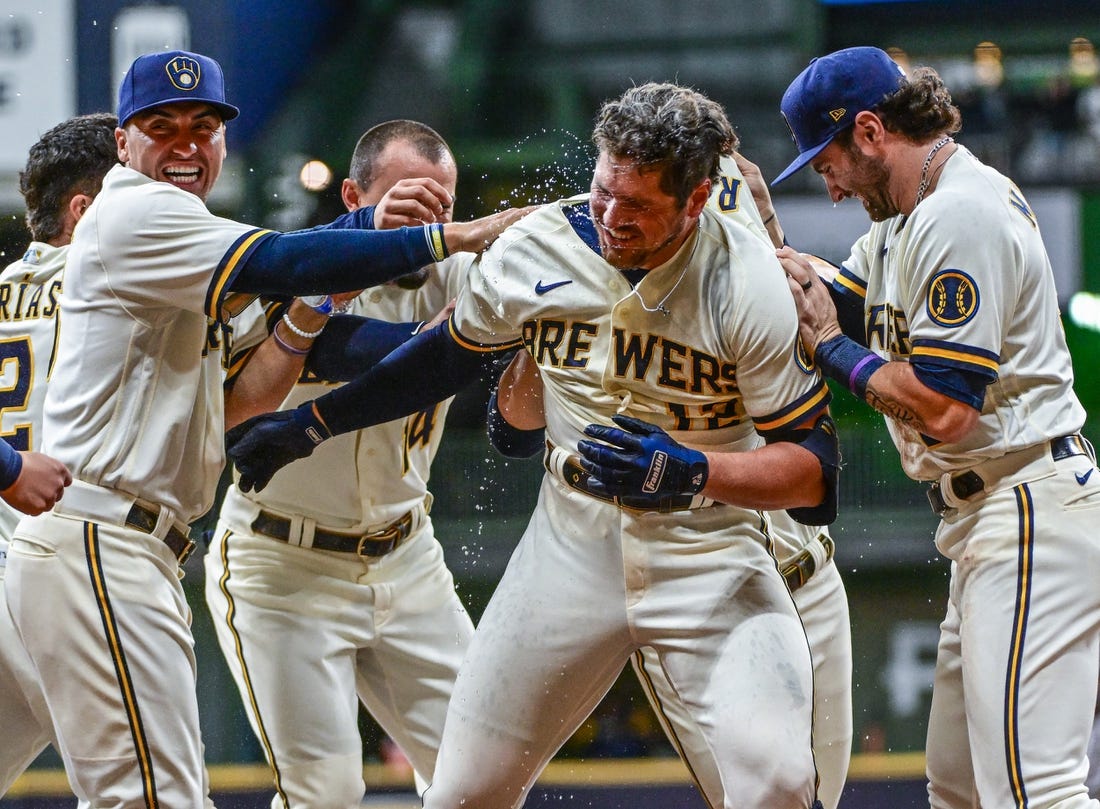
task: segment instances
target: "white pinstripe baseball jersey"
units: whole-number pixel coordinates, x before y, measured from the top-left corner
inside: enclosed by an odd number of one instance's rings
[[[833,283],[864,301],[870,349],[890,360],[910,359],[999,377],[987,386],[980,421],[962,441],[940,445],[892,419],[886,419],[907,475],[919,480],[934,480],[946,471],[963,468],[1079,430],[1086,414],[1073,391],[1073,372],[1057,307],[1053,276],[1034,213],[1015,184],[961,147],[946,163],[935,190],[909,217],[895,217],[874,225],[858,242]],[[995,239],[983,232],[987,222],[997,222],[1005,231]]]
[[[8,265],[0,276],[0,435],[19,451],[40,450],[42,445],[41,422],[47,382],[52,368],[60,319],[58,306],[68,246],[56,247],[40,242],[31,242],[21,259]],[[0,500],[0,539],[9,540],[22,514]]]
[[[538,363],[545,384],[547,437],[571,452],[594,416],[607,420],[615,413],[627,413],[658,425],[683,443],[700,448],[748,449],[757,439],[753,427],[763,435],[798,422],[827,399],[828,392],[817,373],[795,363],[797,340],[793,304],[773,251],[746,228],[706,208],[700,218],[700,227],[675,256],[632,288],[620,272],[603,261],[581,234],[589,217],[585,195],[543,207],[506,231],[482,257],[456,307],[453,321],[459,343],[475,349],[521,343]]]
[[[120,165],[106,174],[102,190],[75,229],[68,261],[57,362],[45,402],[44,451],[66,464],[76,479],[119,490],[172,509],[180,522],[191,522],[210,508],[224,460],[223,407],[223,353],[227,330],[223,325],[222,295],[245,254],[267,231],[212,215],[199,197]]]

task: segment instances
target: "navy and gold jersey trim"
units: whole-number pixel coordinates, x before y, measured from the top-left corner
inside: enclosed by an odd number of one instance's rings
[[[789,431],[797,425],[808,420],[816,420],[817,416],[823,414],[831,398],[831,392],[825,383],[819,380],[818,384],[808,393],[780,410],[761,418],[752,418],[756,429],[766,440]]]
[[[842,295],[854,296],[861,300],[866,300],[867,290],[867,281],[856,276],[842,264],[833,281],[833,287]]]
[[[220,560],[224,571],[218,582],[218,586],[226,602],[226,614],[222,616],[233,640],[234,653],[241,670],[243,684],[247,692],[248,708],[255,721],[255,726],[259,740],[272,771],[275,788],[284,808],[290,806],[289,800],[282,787],[280,765],[276,760],[264,719],[256,699],[251,673],[246,661],[241,637],[235,623],[236,605],[229,587],[231,576],[228,556],[230,541],[235,539],[234,532],[227,530],[223,536],[221,545]],[[212,616],[217,620],[220,616]]]
[[[519,338],[502,343],[491,344],[478,342],[467,339],[460,334],[455,326],[453,317],[450,317],[447,323],[449,333],[452,339],[462,348],[471,351],[481,353],[488,353],[520,347],[523,341]]]
[[[1021,484],[1014,489],[1017,504],[1019,540],[1018,551],[1017,585],[1011,638],[1005,684],[1004,717],[1005,762],[1010,789],[1015,807],[1025,809],[1029,805],[1020,751],[1019,700],[1034,571],[1035,518],[1033,499],[1028,484]]]
[[[602,257],[595,225],[592,219],[589,202],[585,200],[562,206],[562,213],[578,237],[594,252]]]
[[[115,613],[112,604],[101,556],[98,528],[95,523],[85,522],[83,526],[85,555],[94,596],[100,615],[104,631],[104,640],[114,668],[122,702],[134,747],[134,753],[141,780],[145,809],[157,809],[159,802],[151,751],[143,723],[134,684],[129,669]]]
[[[208,291],[205,306],[205,310],[209,318],[222,322],[226,321],[241,310],[243,306],[228,306],[229,290],[233,281],[246,261],[264,240],[276,232],[264,229],[256,229],[239,237],[224,254],[215,273]]]
[[[910,361],[918,361],[976,372],[985,377],[996,378],[999,371],[999,355],[988,350],[947,341],[928,339],[913,339]]]

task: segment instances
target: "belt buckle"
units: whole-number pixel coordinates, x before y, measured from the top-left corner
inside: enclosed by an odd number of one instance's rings
[[[944,516],[950,508],[944,500],[940,488],[940,483],[937,481],[929,484],[926,494],[933,513],[940,517]]]
[[[376,557],[384,555],[392,551],[403,537],[402,532],[407,520],[412,523],[408,514],[383,529],[362,535],[357,543],[356,552],[358,556]],[[369,548],[375,551],[381,550],[378,546],[389,543],[387,547],[380,553],[376,552],[372,553],[365,550]]]
[[[815,566],[813,554],[806,547],[788,562],[781,572],[792,593],[806,583],[815,571]],[[797,573],[798,577],[797,583],[792,583],[790,577]]]
[[[184,544],[182,550],[177,555],[178,564],[181,566],[185,564],[192,554],[196,546],[196,543],[188,537],[183,537]]]

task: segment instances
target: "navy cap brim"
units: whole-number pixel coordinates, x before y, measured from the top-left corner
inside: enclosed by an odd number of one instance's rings
[[[822,143],[807,150],[799,154],[770,184],[773,187],[788,178],[801,169],[823,151],[834,140],[835,134]]]
[[[240,110],[236,107],[221,101],[204,98],[188,98],[167,99],[136,109],[128,115],[125,120],[120,121],[119,125],[124,126],[136,115],[151,109],[162,107],[175,103],[193,102],[208,104],[216,109],[224,122],[231,120],[239,116]]]

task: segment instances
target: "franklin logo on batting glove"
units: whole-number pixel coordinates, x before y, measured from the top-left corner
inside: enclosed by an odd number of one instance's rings
[[[585,434],[602,442],[582,440],[578,445],[582,466],[592,477],[590,484],[592,488],[610,496],[648,496],[695,495],[705,487],[709,470],[707,459],[702,453],[679,444],[660,428],[632,417],[617,415],[611,418],[621,429],[592,424],[585,427]]]

